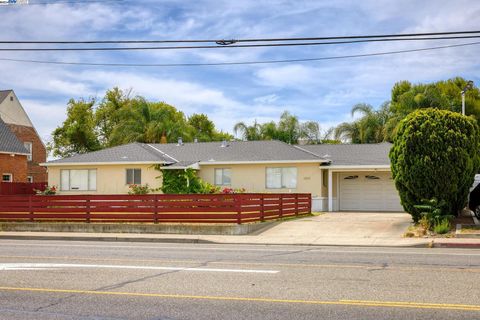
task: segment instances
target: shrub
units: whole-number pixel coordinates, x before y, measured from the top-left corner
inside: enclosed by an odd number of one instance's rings
[[[55,195],[57,191],[57,190],[56,186],[45,186],[45,188],[42,192],[42,190],[34,189],[34,192],[38,195]]]
[[[244,193],[246,192],[245,188],[232,188],[226,187],[222,189],[221,193],[226,194],[235,194]]]
[[[203,182],[202,188],[202,192],[200,193],[209,194],[215,194],[220,193],[221,188],[218,186],[213,185],[207,182]]]
[[[148,194],[151,190],[148,184],[144,185],[131,184],[130,186],[129,184],[129,189],[130,189],[128,193],[130,195],[143,195]]]
[[[445,204],[443,209],[445,213],[457,215],[466,203],[468,192],[480,163],[480,159],[478,154],[480,139],[479,127],[473,118],[448,111],[429,108],[415,111],[408,115],[400,124],[390,154],[392,175],[400,195],[402,205],[407,212],[411,214],[414,221],[419,222],[421,209],[414,208],[423,200],[435,198],[444,200]]]
[[[442,219],[437,221],[433,227],[433,231],[437,234],[444,234],[448,232],[449,232],[451,225],[450,227],[450,222],[448,218],[444,218]]]
[[[203,182],[196,174],[195,170],[189,168],[184,170],[182,169],[176,169],[172,170],[160,168],[162,175],[163,180],[161,189],[163,193],[168,194],[179,194],[200,193],[204,193],[205,187]]]
[[[436,198],[434,198],[430,200],[422,199],[422,204],[413,206],[419,211],[421,216],[420,223],[423,228],[430,230],[443,219],[451,220],[455,216],[447,214],[444,209],[447,203],[443,200],[439,202]]]

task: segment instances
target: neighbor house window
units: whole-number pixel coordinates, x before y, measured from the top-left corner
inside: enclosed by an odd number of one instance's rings
[[[3,173],[2,176],[2,182],[12,182],[13,180],[13,175],[10,173]]]
[[[82,169],[80,170],[61,170],[61,190],[68,191],[87,191],[96,190],[96,179],[97,169]]]
[[[222,186],[230,186],[231,184],[231,169],[229,168],[222,168],[218,169],[215,169],[215,185]]]
[[[142,183],[141,176],[141,169],[126,169],[126,184],[130,185],[131,184],[138,184],[138,185]]]
[[[33,176],[27,176],[27,182],[29,183],[33,183],[34,181],[33,180]]]
[[[27,150],[28,152],[27,159],[28,161],[32,161],[32,142],[24,142],[24,146]]]
[[[266,189],[275,189],[286,188],[291,189],[296,188],[297,184],[297,167],[279,167],[277,168],[266,168]]]

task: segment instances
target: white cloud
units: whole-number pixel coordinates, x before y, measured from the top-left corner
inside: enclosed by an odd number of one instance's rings
[[[254,98],[253,100],[255,103],[262,104],[271,104],[278,100],[279,98],[279,96],[275,94],[270,94],[268,95],[262,96]]]
[[[114,86],[129,88],[150,99],[163,100],[190,114],[196,112],[207,113],[221,129],[231,131],[234,123],[241,121],[245,122],[276,120],[286,108],[301,118],[319,120],[323,128],[351,119],[349,114],[352,104],[364,102],[377,106],[389,97],[392,85],[399,80],[418,82],[434,81],[460,75],[479,82],[478,46],[378,57],[290,64],[188,68],[108,68],[76,67],[0,62],[0,88],[14,88],[43,135],[50,133],[64,118],[66,104],[69,98],[103,96],[104,91]],[[222,0],[182,1],[167,0],[138,6],[128,2],[123,5],[110,5],[103,3],[68,5],[28,6],[0,10],[0,30],[10,30],[2,35],[6,39],[58,40],[63,39],[171,39],[292,37],[441,31],[477,29],[480,2],[464,0],[452,1],[442,0],[417,2],[412,0],[398,1],[367,0],[363,1],[343,0],[333,2],[301,0],[294,1],[276,0],[267,1],[249,0],[236,1]],[[438,42],[412,42],[313,47],[244,49],[224,49],[100,53],[96,52],[40,53],[12,53],[0,52],[0,57],[74,61],[160,63],[218,62],[303,58],[397,50],[438,45]]]

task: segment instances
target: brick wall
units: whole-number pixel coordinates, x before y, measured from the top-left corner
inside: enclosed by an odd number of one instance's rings
[[[0,174],[8,173],[13,175],[13,182],[27,182],[27,157],[24,155],[18,155],[12,156],[9,154],[0,154]]]
[[[19,140],[23,142],[32,142],[32,161],[28,161],[27,164],[26,176],[32,176],[34,182],[44,182],[48,181],[46,168],[39,166],[39,162],[40,163],[46,162],[46,150],[35,130],[31,127],[11,124],[7,124],[12,132],[16,135]]]

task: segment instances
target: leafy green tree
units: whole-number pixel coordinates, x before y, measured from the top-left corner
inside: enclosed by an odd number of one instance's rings
[[[162,185],[161,189],[163,193],[168,194],[182,194],[201,193],[205,193],[205,189],[206,185],[197,175],[195,170],[189,168],[185,170],[175,170],[163,169],[160,167],[156,168],[162,172]]]
[[[321,140],[320,127],[317,122],[313,121],[300,122],[297,116],[291,114],[287,111],[282,113],[282,114],[278,122],[272,121],[261,124],[255,120],[252,125],[248,125],[243,122],[237,123],[234,127],[234,134],[240,133],[243,140],[251,141],[254,140],[278,140],[292,144],[298,143],[299,139],[305,139],[309,143],[319,143]]]
[[[402,204],[405,210],[412,215],[414,221],[418,222],[421,217],[421,210],[416,207],[426,199],[437,199],[445,203],[443,212],[447,215],[457,215],[466,203],[468,193],[480,164],[479,150],[480,146],[480,131],[475,119],[451,111],[430,108],[414,111],[401,121],[390,152],[391,168],[396,187],[399,192]]]
[[[68,103],[67,110],[67,119],[58,127],[52,132],[53,142],[49,147],[53,154],[53,156],[66,157],[76,154],[94,151],[101,149],[101,145],[97,137],[95,125],[94,106],[96,100],[92,99],[87,101],[82,99],[78,100],[71,99]]]
[[[130,96],[132,90],[124,91],[116,87],[107,91],[104,97],[98,106],[95,111],[95,125],[102,145],[107,146],[111,145],[110,137],[114,128],[119,125],[122,120],[122,114],[121,110],[124,110],[130,108],[132,103],[132,99]]]
[[[207,115],[203,114],[192,114],[188,119],[188,125],[191,126],[191,136],[198,139],[198,141],[208,142],[209,141],[213,141],[230,140],[234,137],[229,134],[221,131],[220,132],[216,130],[214,122],[209,119]]]
[[[407,81],[401,81],[396,83],[393,87],[391,93],[391,101],[383,104],[379,110],[374,110],[370,105],[362,104],[355,105],[352,110],[352,116],[357,113],[361,114],[361,118],[350,122],[341,123],[335,130],[335,135],[338,139],[347,140],[353,143],[372,143],[386,141],[392,141],[398,129],[399,123],[409,114],[414,111],[419,109],[434,108],[457,112],[461,112],[461,92],[467,84],[467,80],[458,77],[448,80],[425,84],[413,84]],[[474,87],[467,91],[465,96],[466,114],[474,116],[480,124],[480,92],[478,88]]]
[[[122,120],[113,129],[110,138],[111,145],[118,145],[132,142],[155,143],[160,143],[165,136],[168,142],[175,142],[180,136],[186,141],[191,141],[191,130],[189,130],[186,119],[183,113],[179,111],[174,107],[162,102],[155,103],[149,102],[142,98],[137,98],[131,102],[131,107],[120,110],[120,117]]]
[[[297,143],[300,138],[303,138],[304,134],[303,129],[300,124],[298,117],[291,114],[287,111],[284,111],[281,116],[278,125],[278,132],[279,140],[283,141],[290,144]]]
[[[412,84],[407,81],[403,81],[395,84],[392,90],[391,103],[392,113],[404,116],[417,109],[432,108],[437,108],[457,112],[461,112],[461,92],[467,84],[467,80],[457,77],[452,79],[426,84]],[[467,91],[465,97],[466,115],[472,115],[478,120],[480,120],[480,92],[478,88],[474,87]]]

